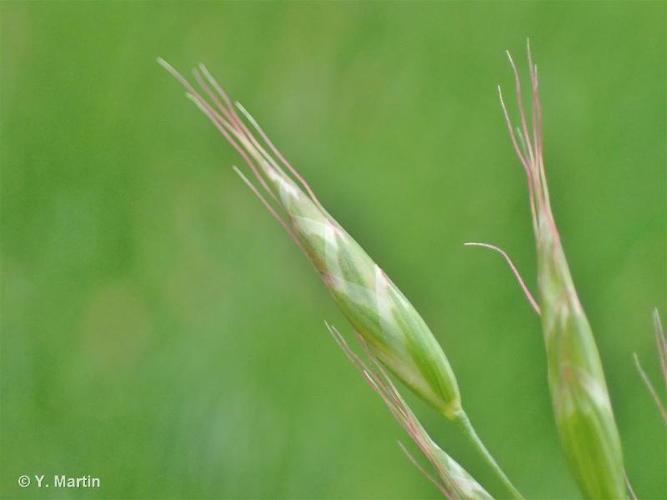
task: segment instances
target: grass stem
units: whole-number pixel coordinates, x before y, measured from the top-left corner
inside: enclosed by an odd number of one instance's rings
[[[515,487],[504,472],[488,450],[478,435],[466,413],[462,411],[457,414],[456,420],[466,437],[494,472],[497,477],[503,484],[515,499],[523,499],[523,497]]]

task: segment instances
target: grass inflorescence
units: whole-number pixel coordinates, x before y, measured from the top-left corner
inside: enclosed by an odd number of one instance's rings
[[[226,93],[203,65],[193,71],[201,92],[165,61],[158,60],[184,87],[187,95],[243,158],[254,181],[249,179],[239,168],[234,169],[276,220],[280,223],[318,272],[324,284],[355,331],[365,343],[371,356],[376,359],[403,383],[447,418],[458,423],[462,431],[514,498],[521,496],[480,439],[462,405],[458,382],[444,351],[417,310],[386,274],[320,203],[310,186],[272,143],[251,115],[239,104],[234,105]]]
[[[325,209],[301,174],[289,163],[243,106],[233,101],[202,64],[192,72],[198,88],[162,59],[158,62],[184,86],[187,95],[246,162],[246,170],[233,168],[309,260],[351,327],[366,356],[358,356],[337,329],[327,323],[327,328],[343,351],[384,403],[429,463],[436,476],[429,474],[403,446],[410,460],[449,498],[478,499],[492,498],[488,491],[432,439],[390,379],[390,373],[445,417],[454,422],[512,497],[523,498],[482,442],[464,410],[457,380],[445,352],[416,308],[340,223]],[[594,335],[577,293],[551,207],[545,167],[538,74],[528,46],[530,113],[524,108],[521,78],[512,57],[507,53],[513,71],[519,121],[515,129],[499,86],[498,93],[512,144],[526,176],[537,258],[538,293],[534,296],[507,254],[497,246],[484,243],[467,243],[492,249],[504,256],[534,311],[540,316],[547,357],[548,382],[556,424],[563,449],[573,475],[585,497],[593,499],[619,499],[634,496],[624,470],[623,453],[601,361]],[[656,312],[656,334],[662,367],[667,385],[667,344]],[[665,409],[636,357],[637,367],[666,421]]]

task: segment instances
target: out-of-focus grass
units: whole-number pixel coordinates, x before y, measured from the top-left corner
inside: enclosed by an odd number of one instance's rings
[[[501,3],[163,3],[5,2],[1,4],[0,102],[2,190],[2,287],[0,493],[4,498],[80,497],[105,498],[317,497],[398,498],[433,497],[437,494],[407,462],[394,443],[402,433],[327,336],[322,319],[341,319],[306,262],[228,168],[237,158],[154,61],[159,54],[182,68],[203,60],[254,114],[312,183],[328,207],[413,300],[447,350],[481,434],[520,488],[530,497],[563,498],[577,495],[560,454],[550,409],[539,324],[499,260],[462,247],[464,240],[490,240],[507,248],[530,282],[534,279],[534,256],[524,182],[507,138],[495,94],[495,83],[510,81],[502,49],[522,50],[526,36],[531,36],[541,76],[545,122],[546,158],[554,209],[581,297],[597,336],[624,445],[628,472],[640,497],[666,496],[664,434],[658,415],[633,368],[631,353],[637,350],[650,374],[657,373],[649,311],[666,303],[665,62],[664,3]],[[18,489],[18,474],[99,475],[102,489],[82,491]],[[416,401],[424,422],[447,450],[483,481],[485,468],[438,417]]]

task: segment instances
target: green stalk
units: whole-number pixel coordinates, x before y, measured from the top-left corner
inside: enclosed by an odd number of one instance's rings
[[[513,498],[518,499],[524,498],[512,483],[488,450],[477,433],[468,416],[464,411],[460,411],[455,417],[455,421],[459,426],[465,436],[485,462],[491,468],[495,475],[506,488]]]
[[[379,361],[366,348],[366,353],[370,362],[366,362],[351,349],[343,337],[334,326],[325,323],[336,342],[373,390],[380,396],[394,417],[412,439],[424,456],[431,464],[437,475],[433,476],[417,462],[403,445],[399,441],[399,445],[409,459],[438,489],[446,498],[460,500],[493,500],[492,496],[459,464],[435,443],[403,398],[387,374],[382,368]],[[365,341],[361,340],[361,344],[366,347]]]

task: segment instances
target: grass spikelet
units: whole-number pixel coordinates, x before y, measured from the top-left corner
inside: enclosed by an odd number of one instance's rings
[[[234,106],[228,96],[202,64],[193,73],[202,93],[166,62],[160,59],[159,63],[184,86],[188,98],[202,111],[245,161],[254,183],[237,168],[236,171],[312,263],[340,309],[367,346],[371,355],[407,386],[446,417],[458,423],[462,431],[513,497],[522,498],[478,437],[462,407],[458,383],[445,353],[420,314],[385,273],[327,211],[298,171],[284,158],[250,114],[238,103]],[[247,127],[246,122],[250,124],[259,138]]]
[[[556,422],[565,454],[581,490],[587,498],[604,499],[625,498],[624,469],[620,440],[609,397],[601,361],[591,328],[578,297],[551,209],[543,159],[542,114],[538,91],[537,67],[533,64],[529,47],[528,58],[532,107],[532,125],[530,129],[522,101],[521,83],[514,61],[508,56],[514,73],[520,125],[514,132],[500,89],[499,95],[513,146],[527,176],[530,205],[537,248],[539,304],[548,362],[548,378]]]
[[[379,364],[369,355],[371,362],[366,364],[349,346],[343,337],[334,326],[326,323],[327,328],[336,342],[351,362],[360,372],[366,381],[381,398],[394,417],[407,433],[438,474],[435,478],[423,468],[401,443],[399,443],[403,451],[410,460],[436,487],[444,496],[451,499],[472,500],[492,499],[491,495],[460,465],[434,442],[402,397],[390,379]],[[365,345],[362,338],[361,345]]]
[[[362,336],[375,356],[409,387],[449,418],[454,418],[461,410],[459,388],[447,357],[419,313],[382,270],[322,206],[307,183],[276,149],[246,110],[238,104],[235,108],[226,94],[202,65],[193,74],[208,98],[206,99],[169,65],[162,63],[185,87],[188,96],[211,121],[243,158],[258,187],[238,169],[234,169],[286,230],[316,268],[322,280],[347,318]],[[237,108],[262,139],[258,140],[238,114]]]

